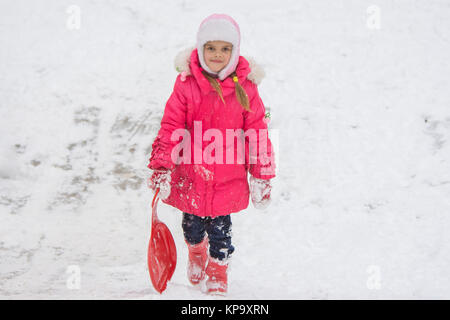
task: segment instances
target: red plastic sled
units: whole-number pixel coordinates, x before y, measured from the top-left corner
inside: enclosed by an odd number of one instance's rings
[[[155,193],[152,203],[152,220],[151,235],[148,248],[148,268],[153,286],[160,294],[167,288],[167,283],[171,278],[175,270],[177,259],[177,255],[175,243],[172,235],[167,226],[157,218],[157,207],[159,188],[158,188]]]

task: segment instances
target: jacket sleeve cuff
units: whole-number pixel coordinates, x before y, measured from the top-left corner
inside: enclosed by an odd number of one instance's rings
[[[275,166],[273,165],[262,165],[256,164],[254,165],[250,165],[249,173],[254,177],[258,179],[261,179],[266,180],[274,178],[276,176],[275,171]]]

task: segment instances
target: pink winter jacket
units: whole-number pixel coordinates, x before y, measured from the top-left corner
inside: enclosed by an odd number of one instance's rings
[[[246,92],[248,96],[252,112],[246,111],[238,102],[235,92],[235,85],[231,77],[219,82],[221,86],[225,104],[201,72],[197,49],[185,51],[185,57],[179,54],[177,59],[182,63],[176,68],[181,74],[177,76],[173,92],[166,104],[160,130],[152,145],[152,151],[148,168],[153,169],[164,168],[171,169],[171,195],[163,202],[177,208],[182,211],[203,217],[215,217],[241,211],[249,206],[249,187],[247,179],[247,172],[260,179],[270,179],[275,177],[275,168],[273,148],[267,133],[267,125],[264,120],[265,108],[258,92],[257,85],[248,78],[253,79],[249,63],[244,57],[240,56],[236,71],[239,82]],[[245,136],[240,146],[234,139],[227,139],[226,129],[241,129],[244,133],[251,129],[256,130],[257,134]],[[257,160],[250,161],[250,154],[249,140],[259,142],[266,139],[266,152],[261,152],[259,148],[252,147],[257,156]],[[189,133],[183,146],[190,147],[190,156],[187,148],[180,151],[182,136],[175,140],[171,134],[176,130],[185,130]],[[209,128],[216,132],[222,133],[223,139],[204,135]],[[178,163],[174,159],[172,152],[177,145],[176,154],[190,160]],[[245,149],[245,161],[237,161],[237,155],[242,153],[242,145]],[[234,161],[227,161],[226,156],[229,151],[234,151]],[[207,155],[200,159],[195,157],[195,152]],[[221,148],[214,149],[214,145]]]

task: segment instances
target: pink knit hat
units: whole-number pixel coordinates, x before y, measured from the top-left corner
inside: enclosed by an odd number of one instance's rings
[[[203,20],[199,28],[197,35],[197,43],[196,45],[201,66],[207,73],[218,75],[219,79],[223,81],[227,77],[235,70],[239,61],[240,51],[240,30],[236,21],[226,14],[212,14]],[[219,72],[213,72],[206,64],[203,55],[203,45],[209,41],[224,41],[232,43],[233,47],[230,60],[226,67]]]

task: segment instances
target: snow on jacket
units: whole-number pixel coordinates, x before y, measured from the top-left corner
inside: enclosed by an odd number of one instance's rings
[[[166,104],[160,130],[152,145],[152,151],[148,168],[152,169],[165,168],[171,170],[171,195],[163,202],[177,208],[182,211],[199,216],[215,217],[241,211],[249,206],[249,187],[247,179],[247,172],[260,179],[270,179],[276,176],[273,149],[266,130],[267,152],[261,153],[256,151],[257,161],[250,161],[249,139],[256,140],[245,136],[245,161],[227,161],[225,153],[234,148],[234,156],[237,160],[239,144],[226,139],[226,129],[240,129],[244,132],[249,129],[268,129],[264,120],[265,108],[258,92],[257,86],[264,75],[263,70],[251,60],[240,56],[236,71],[239,82],[248,95],[251,113],[244,109],[237,100],[234,81],[229,77],[221,81],[217,79],[221,87],[225,105],[202,72],[196,49],[188,49],[178,54],[175,62],[177,71],[182,73],[177,76],[173,91]],[[190,133],[191,157],[190,163],[173,163],[172,152],[175,146],[180,146],[181,139],[171,139],[172,133],[178,129],[186,130]],[[222,142],[223,161],[218,160],[220,153],[216,155],[216,148],[210,153],[217,158],[212,164],[208,159],[194,160],[194,152],[203,153],[210,144],[216,143],[215,138],[208,140],[203,136],[206,130],[215,128],[221,131],[223,137]],[[201,137],[195,141],[194,133],[201,132]],[[259,145],[260,134],[256,134],[256,139]],[[183,156],[184,150],[178,155]]]

